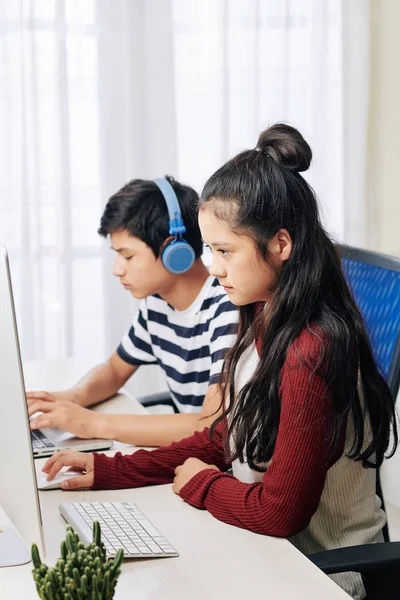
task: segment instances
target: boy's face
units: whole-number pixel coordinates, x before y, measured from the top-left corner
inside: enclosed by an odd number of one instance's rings
[[[116,253],[113,271],[114,275],[120,278],[121,283],[136,299],[141,299],[156,293],[161,293],[164,288],[171,282],[171,275],[162,264],[161,257],[156,258],[153,253],[150,247],[137,237],[131,235],[126,231],[118,231],[110,235],[111,247]]]

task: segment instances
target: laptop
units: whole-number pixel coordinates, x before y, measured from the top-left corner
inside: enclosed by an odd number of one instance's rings
[[[31,440],[33,453],[35,458],[40,458],[50,456],[55,452],[62,449],[71,449],[77,451],[92,451],[108,449],[112,447],[112,440],[100,439],[96,438],[90,439],[84,439],[78,438],[71,433],[62,431],[54,428],[44,428],[31,431]]]
[[[91,451],[109,449],[112,445],[112,440],[100,439],[81,439],[68,432],[53,428],[45,428],[31,431],[31,440],[34,457],[42,457],[51,456],[54,452],[64,449],[70,449],[78,451]],[[16,338],[18,346],[18,355],[20,355],[18,339],[16,318],[15,314],[10,271],[6,247],[0,244],[0,306],[2,326],[7,329],[9,334]],[[7,355],[10,339],[2,336],[0,340],[0,355],[3,366],[3,356]],[[3,377],[1,377],[0,384],[0,389],[3,393]],[[21,377],[23,381],[22,365],[21,368]]]

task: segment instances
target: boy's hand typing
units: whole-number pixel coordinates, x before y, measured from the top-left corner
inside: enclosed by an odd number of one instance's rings
[[[100,432],[103,425],[104,415],[90,411],[90,410],[70,401],[60,399],[56,401],[52,394],[46,400],[32,400],[32,398],[28,398],[29,408],[29,415],[39,411],[43,413],[30,421],[30,428],[33,429],[52,427],[69,432],[80,438],[91,438],[100,437]]]
[[[180,466],[176,467],[175,472],[175,476],[173,484],[172,489],[176,494],[179,494],[181,490],[187,482],[198,473],[206,469],[213,469],[219,472],[219,469],[214,465],[210,465],[196,458],[189,458]]]
[[[28,408],[28,413],[30,417],[35,413],[40,410],[38,404],[45,402],[53,402],[64,401],[73,402],[79,405],[79,398],[78,394],[72,390],[58,391],[54,392],[40,391],[35,391],[27,392],[26,396]]]
[[[61,488],[70,490],[74,489],[92,487],[94,480],[94,458],[92,453],[83,453],[65,450],[56,453],[46,462],[42,470],[45,473],[47,473],[47,480],[51,480],[62,468],[66,466],[76,470],[82,471],[82,476],[72,478],[61,483]]]

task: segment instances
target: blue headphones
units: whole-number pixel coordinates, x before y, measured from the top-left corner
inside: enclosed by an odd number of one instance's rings
[[[162,251],[161,259],[164,266],[168,271],[174,274],[181,274],[189,270],[195,261],[195,252],[189,243],[181,237],[186,230],[181,214],[178,200],[174,190],[170,183],[166,179],[158,178],[153,180],[160,190],[165,200],[168,209],[169,217],[169,234],[174,236],[174,239],[169,242]]]

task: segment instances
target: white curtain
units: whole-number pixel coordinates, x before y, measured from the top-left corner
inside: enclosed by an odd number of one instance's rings
[[[96,361],[112,351],[129,322],[134,303],[111,276],[111,253],[96,233],[106,199],[130,178],[170,174],[200,190],[207,177],[235,152],[255,146],[260,130],[276,121],[285,121],[299,128],[313,147],[314,163],[307,176],[321,200],[325,224],[338,238],[353,244],[367,245],[365,174],[365,153],[368,101],[368,0],[113,0],[2,0],[0,7],[0,239],[9,248],[23,358],[61,358],[67,356],[90,356]]]

